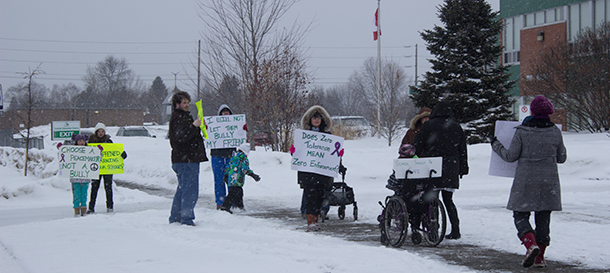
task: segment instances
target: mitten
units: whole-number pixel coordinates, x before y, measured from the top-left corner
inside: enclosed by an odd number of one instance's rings
[[[226,173],[223,177],[223,184],[227,184],[228,180],[228,176]]]
[[[127,155],[125,151],[123,151],[121,155],[122,158],[125,159],[127,158]]]
[[[103,147],[101,145],[97,145],[97,146],[101,152],[102,150],[103,152]]]
[[[291,145],[290,152],[292,156],[295,152],[295,148],[294,145]]]
[[[343,164],[340,164],[339,167],[339,172],[338,170],[339,174],[345,175],[344,174],[346,173],[347,169]]]
[[[248,131],[247,124],[244,124],[243,126],[243,130],[246,131]]]
[[[252,172],[250,172],[249,175],[250,176],[257,182],[260,181],[260,176]]]
[[[344,153],[344,149],[341,149],[338,154],[339,154],[340,157],[342,157]]]
[[[59,149],[63,144],[62,143],[58,143],[57,145],[57,149]]]

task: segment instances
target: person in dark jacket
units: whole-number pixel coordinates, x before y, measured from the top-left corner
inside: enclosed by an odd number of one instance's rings
[[[216,206],[217,209],[220,209],[223,203],[227,193],[227,186],[223,182],[223,176],[233,154],[237,149],[233,147],[231,148],[223,148],[211,149],[210,153],[211,157],[211,164],[214,177],[214,187]],[[233,115],[232,111],[228,105],[224,104],[219,107],[218,111],[218,115]]]
[[[195,219],[194,208],[198,199],[199,191],[199,184],[200,162],[208,161],[202,136],[200,126],[203,124],[201,119],[194,120],[189,111],[191,98],[188,93],[183,91],[175,93],[172,97],[172,112],[170,120],[168,135],[172,149],[171,154],[172,168],[177,175],[178,181],[178,186],[173,201],[169,219],[170,224],[175,222],[179,222],[184,225],[196,225],[193,221]]]
[[[551,103],[545,96],[536,96],[530,105],[530,109],[533,115],[526,118],[521,125],[517,127],[508,150],[494,137],[491,144],[493,151],[499,155],[504,161],[511,162],[518,161],[517,167],[507,206],[507,209],[512,210],[518,237],[523,243],[527,250],[522,266],[528,267],[533,265],[537,268],[547,268],[544,258],[545,251],[550,242],[550,215],[552,211],[562,211],[561,193],[557,164],[566,162],[567,154],[561,132],[548,117],[555,112]],[[531,211],[535,211],[535,231],[531,226],[529,220]]]
[[[113,174],[107,174],[105,175],[100,175],[98,180],[92,178],[91,187],[90,200],[88,208],[87,214],[95,213],[95,207],[97,195],[100,185],[102,178],[104,181],[104,187],[105,191],[107,212],[113,212],[113,190],[112,192]],[[89,143],[113,143],[110,136],[106,134],[106,126],[102,123],[97,123],[95,127],[94,133],[89,136]],[[121,155],[123,159],[127,159],[127,154],[124,150]]]
[[[409,144],[413,145],[415,137],[418,132],[421,128],[424,123],[429,120],[429,117],[432,110],[431,109],[426,107],[422,107],[419,111],[417,115],[411,120],[409,129],[408,130],[403,138],[400,145]]]
[[[452,117],[453,113],[450,104],[442,100],[435,106],[430,115],[430,120],[423,125],[415,137],[414,144],[418,157],[442,157],[442,177],[432,179],[436,189],[441,190],[442,196],[451,224],[452,230],[450,234],[446,235],[446,239],[459,239],[461,236],[459,228],[459,221],[457,209],[452,199],[454,191],[459,188],[459,179],[464,175],[468,174],[469,170],[467,156],[466,139],[460,124],[455,121]]]
[[[319,227],[317,224],[321,209],[324,196],[325,189],[331,185],[334,181],[333,177],[308,172],[300,171],[297,173],[298,181],[304,191],[305,207],[308,231],[318,231]],[[330,129],[332,126],[332,121],[329,114],[322,106],[314,105],[308,109],[301,119],[301,128],[304,130],[310,130],[330,134]],[[294,153],[294,147],[291,149],[291,153]]]

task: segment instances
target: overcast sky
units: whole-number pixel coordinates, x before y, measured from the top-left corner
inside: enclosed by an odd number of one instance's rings
[[[187,75],[194,75],[196,71],[193,67],[196,62],[197,41],[205,28],[198,14],[197,0],[164,1],[156,0],[110,0],[98,1],[76,0],[0,0],[0,83],[5,91],[10,87],[24,81],[19,73],[35,69],[40,64],[45,74],[37,77],[37,81],[50,88],[55,84],[73,83],[80,87],[87,66],[93,66],[109,55],[126,59],[131,69],[139,75],[145,86],[149,87],[156,76],[161,76],[168,88],[173,88],[175,76],[177,86],[185,91],[191,89]],[[309,49],[308,67],[314,78],[314,84],[326,87],[346,83],[350,74],[361,67],[366,59],[377,55],[376,42],[372,40],[373,18],[378,1],[372,0],[302,0],[295,4],[286,16],[286,24],[296,20],[305,24],[313,21],[313,28],[307,36],[304,47]],[[426,59],[432,58],[419,34],[423,29],[431,29],[438,23],[437,8],[443,0],[381,0],[382,56],[399,62],[412,80],[415,72],[415,44],[418,44],[418,70],[419,78],[430,66]],[[494,10],[499,10],[499,0],[488,0]]]

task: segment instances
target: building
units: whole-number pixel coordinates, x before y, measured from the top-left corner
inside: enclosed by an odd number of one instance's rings
[[[520,105],[529,104],[535,94],[527,94],[522,87],[522,83],[532,80],[537,76],[532,73],[532,65],[536,62],[541,50],[558,42],[569,43],[574,41],[580,31],[589,28],[593,28],[610,19],[610,0],[591,0],[587,1],[577,0],[500,0],[500,19],[503,20],[505,26],[500,40],[504,49],[501,62],[509,67],[508,73],[512,75],[510,79],[516,81],[515,87],[511,90],[510,95],[518,99],[513,111],[518,112]],[[567,130],[567,113],[561,109],[557,109],[556,113],[551,117],[554,122],[563,124],[563,128]]]

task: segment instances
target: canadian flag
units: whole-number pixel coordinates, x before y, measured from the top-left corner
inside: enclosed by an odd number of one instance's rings
[[[379,19],[378,18],[378,8],[375,13],[373,24],[373,37],[374,41],[377,41],[379,36],[381,35],[381,31],[379,30],[378,23]]]

